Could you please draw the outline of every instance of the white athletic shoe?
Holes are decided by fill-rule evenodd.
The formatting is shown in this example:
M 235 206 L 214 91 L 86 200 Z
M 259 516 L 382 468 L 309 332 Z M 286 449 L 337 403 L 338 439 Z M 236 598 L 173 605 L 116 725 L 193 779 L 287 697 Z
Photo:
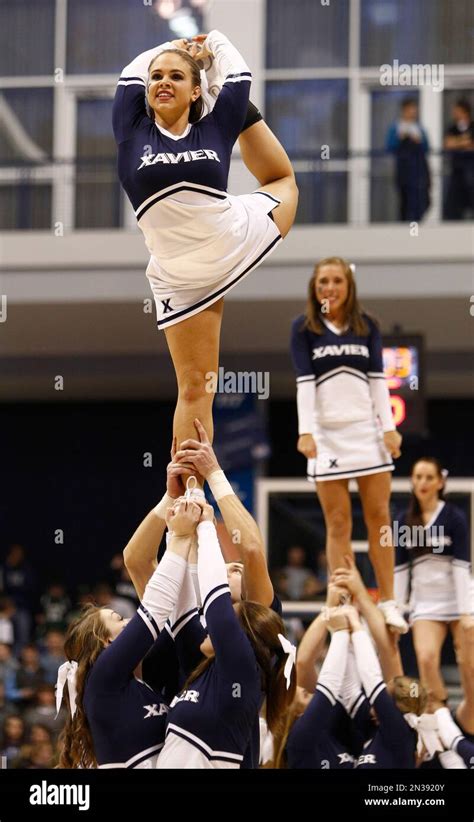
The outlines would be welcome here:
M 409 629 L 409 626 L 403 617 L 395 600 L 386 600 L 378 603 L 378 606 L 382 612 L 388 626 L 394 628 L 398 633 L 403 634 L 407 633 Z

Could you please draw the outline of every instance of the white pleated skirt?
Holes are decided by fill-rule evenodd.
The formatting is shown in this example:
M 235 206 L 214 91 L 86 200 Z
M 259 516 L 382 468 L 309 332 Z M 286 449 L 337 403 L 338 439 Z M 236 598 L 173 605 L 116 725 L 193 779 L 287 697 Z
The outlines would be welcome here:
M 176 273 L 169 274 L 153 255 L 150 259 L 146 273 L 155 299 L 158 329 L 162 329 L 183 321 L 207 308 L 227 294 L 265 260 L 283 239 L 270 213 L 280 204 L 280 200 L 267 193 L 257 191 L 250 194 L 238 196 L 228 195 L 226 202 L 230 211 L 227 215 L 229 229 L 215 245 L 206 246 L 204 253 L 210 258 L 207 270 L 207 282 L 203 284 L 193 284 L 193 256 L 183 257 L 182 266 L 184 275 L 189 269 L 189 280 L 184 276 L 177 282 Z M 226 260 L 232 260 L 230 269 Z M 202 268 L 204 262 L 200 259 L 199 264 Z
M 347 479 L 394 470 L 393 461 L 384 444 L 382 431 L 375 419 L 344 423 L 323 426 L 316 423 L 315 436 L 317 451 L 317 457 L 308 460 L 307 473 L 307 479 L 311 482 L 320 482 L 338 479 Z

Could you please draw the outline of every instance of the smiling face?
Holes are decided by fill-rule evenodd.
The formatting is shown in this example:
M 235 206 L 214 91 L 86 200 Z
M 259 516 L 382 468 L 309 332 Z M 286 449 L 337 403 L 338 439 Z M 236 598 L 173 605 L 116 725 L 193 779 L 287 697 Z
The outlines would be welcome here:
M 158 56 L 150 66 L 147 97 L 150 108 L 154 111 L 157 122 L 165 126 L 175 123 L 183 114 L 188 113 L 191 105 L 201 95 L 201 89 L 197 82 L 199 75 L 193 77 L 193 72 L 187 60 L 178 53 L 169 51 Z
M 316 298 L 323 307 L 326 315 L 330 317 L 336 317 L 342 313 L 348 296 L 348 283 L 343 268 L 337 264 L 322 265 L 318 272 L 315 281 L 315 288 Z
M 439 473 L 436 465 L 430 461 L 424 460 L 420 460 L 414 465 L 411 478 L 413 491 L 417 499 L 422 507 L 431 505 L 429 503 L 434 503 L 438 500 L 439 494 L 444 485 L 444 479 Z

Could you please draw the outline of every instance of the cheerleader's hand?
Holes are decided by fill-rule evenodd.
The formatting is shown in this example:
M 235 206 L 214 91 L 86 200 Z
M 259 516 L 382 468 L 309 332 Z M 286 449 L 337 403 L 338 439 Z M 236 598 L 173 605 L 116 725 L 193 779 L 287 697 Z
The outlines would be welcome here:
M 308 459 L 316 457 L 317 451 L 316 444 L 312 434 L 303 434 L 299 436 L 297 444 L 297 450 L 301 453 Z
M 346 614 L 343 612 L 341 607 L 334 607 L 327 610 L 325 617 L 328 630 L 332 633 L 342 630 L 347 630 L 349 627 L 349 623 Z
M 189 48 L 191 55 L 196 61 L 202 61 L 213 56 L 205 44 L 205 42 L 207 39 L 207 34 L 201 34 L 193 37 L 192 40 L 197 48 Z
M 180 498 L 173 507 L 168 509 L 166 517 L 166 522 L 169 529 L 176 536 L 187 536 L 193 534 L 200 519 L 201 515 L 201 508 L 196 502 L 189 502 L 182 498 Z
M 205 503 L 202 507 L 201 517 L 200 518 L 200 522 L 208 521 L 213 522 L 215 518 L 214 510 L 211 504 Z
M 346 555 L 344 559 L 347 567 L 340 567 L 335 569 L 334 574 L 331 575 L 331 582 L 335 582 L 335 585 L 345 587 L 351 594 L 357 598 L 364 595 L 365 587 L 360 574 L 356 566 L 354 559 L 350 556 Z
M 343 604 L 347 601 L 350 596 L 346 588 L 333 582 L 331 576 L 331 581 L 327 588 L 327 593 L 326 604 L 328 608 L 331 608 L 339 606 Z
M 392 457 L 396 459 L 401 456 L 401 451 L 402 437 L 397 430 L 392 431 L 388 431 L 383 434 L 384 443 L 386 448 L 389 452 Z
M 187 50 L 189 45 L 188 40 L 183 38 L 184 39 L 178 39 L 170 41 L 173 46 L 178 49 Z

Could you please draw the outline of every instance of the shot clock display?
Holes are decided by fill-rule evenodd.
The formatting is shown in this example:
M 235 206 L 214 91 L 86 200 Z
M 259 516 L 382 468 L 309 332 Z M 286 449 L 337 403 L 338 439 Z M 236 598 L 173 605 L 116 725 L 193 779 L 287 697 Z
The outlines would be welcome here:
M 421 335 L 401 335 L 383 335 L 384 346 L 383 351 L 384 371 L 388 381 L 392 407 L 395 422 L 401 433 L 411 433 L 422 434 L 425 430 L 425 409 L 423 355 L 423 339 Z

